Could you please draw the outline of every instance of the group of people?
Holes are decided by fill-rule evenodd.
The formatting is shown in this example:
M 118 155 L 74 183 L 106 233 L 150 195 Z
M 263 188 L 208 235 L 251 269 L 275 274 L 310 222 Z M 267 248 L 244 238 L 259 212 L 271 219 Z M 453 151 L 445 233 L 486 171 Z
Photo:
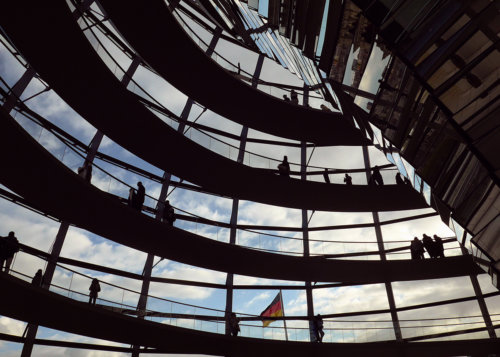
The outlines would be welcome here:
M 434 240 L 429 236 L 424 234 L 421 242 L 416 236 L 411 243 L 410 247 L 411 255 L 411 259 L 424 259 L 424 253 L 426 250 L 430 258 L 444 258 L 444 250 L 443 243 L 442 239 L 438 236 L 434 234 Z
M 299 101 L 298 94 L 295 90 L 292 89 L 290 93 L 290 97 L 289 98 L 286 94 L 284 95 L 283 96 L 283 100 L 294 104 L 299 105 Z M 321 104 L 320 107 L 321 110 L 324 111 L 328 112 L 332 112 L 333 111 L 324 104 Z M 305 103 L 304 102 L 304 106 L 311 108 L 311 107 L 309 104 Z
M 315 337 L 315 341 L 321 343 L 323 338 L 325 334 L 323 330 L 323 320 L 320 313 L 313 318 L 311 327 Z M 235 313 L 230 313 L 228 324 L 230 336 L 236 337 L 240 331 L 239 320 Z
M 141 212 L 145 198 L 145 188 L 142 182 L 137 182 L 137 189 L 131 188 L 130 187 L 128 201 L 129 206 Z M 164 201 L 164 206 L 163 213 L 161 217 L 163 222 L 167 222 L 172 227 L 176 219 L 174 209 L 170 204 L 169 200 Z
M 97 301 L 98 294 L 101 290 L 99 282 L 97 278 L 93 278 L 93 279 L 89 288 L 89 304 L 94 305 L 96 304 L 96 299 Z M 38 269 L 32 280 L 32 285 L 38 287 L 42 287 L 44 283 L 44 276 L 42 270 L 43 269 Z
M 347 173 L 345 173 L 344 180 L 343 180 L 346 185 L 352 185 L 352 177 Z M 329 173 L 327 168 L 325 168 L 323 174 L 323 178 L 324 176 L 325 183 L 330 184 Z
M 292 102 L 292 103 L 297 105 L 299 104 L 298 95 L 296 91 L 292 89 L 290 95 L 290 99 L 287 95 L 283 95 L 283 99 L 286 101 Z
M 287 156 L 284 156 L 283 160 L 278 166 L 278 171 L 280 176 L 283 176 L 289 178 L 290 176 L 290 164 L 289 164 Z M 344 178 L 344 182 L 348 185 L 352 185 L 352 177 L 346 173 Z M 330 180 L 328 174 L 328 170 L 326 167 L 324 170 L 323 176 L 325 180 L 326 183 L 330 183 Z
M 12 261 L 14 256 L 19 250 L 19 240 L 15 237 L 15 233 L 11 231 L 6 237 L 0 237 L 0 271 L 9 272 Z
M 380 166 L 375 166 L 372 171 L 367 185 L 377 185 L 381 186 L 385 184 L 382 176 L 380 172 Z M 286 155 L 283 160 L 278 166 L 278 171 L 281 176 L 289 177 L 290 173 L 290 164 Z M 395 177 L 397 185 L 409 185 L 410 181 L 406 177 L 403 179 L 398 171 Z M 346 172 L 343 180 L 346 185 L 352 185 L 352 177 Z M 323 174 L 324 179 L 326 183 L 330 184 L 329 172 L 327 168 L 325 168 Z
M 382 175 L 381 175 L 379 166 L 375 166 L 372 171 L 368 184 L 371 185 L 384 185 L 384 181 Z M 399 172 L 395 175 L 395 180 L 397 185 L 411 185 L 411 183 L 409 179 L 405 177 L 403 180 L 403 178 Z

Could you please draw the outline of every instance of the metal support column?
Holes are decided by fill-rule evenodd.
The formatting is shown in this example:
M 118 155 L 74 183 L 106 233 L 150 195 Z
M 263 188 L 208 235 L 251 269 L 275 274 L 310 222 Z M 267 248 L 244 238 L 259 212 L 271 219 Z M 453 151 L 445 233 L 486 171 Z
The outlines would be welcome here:
M 154 260 L 154 254 L 148 254 L 145 263 L 142 276 L 143 276 L 142 282 L 141 293 L 137 304 L 138 318 L 144 318 L 147 302 Z M 167 196 L 172 174 L 164 172 L 161 190 L 158 200 L 157 208 L 155 219 L 161 220 L 163 216 L 164 204 Z M 189 97 L 181 114 L 181 119 L 186 120 L 189 116 L 190 111 L 194 102 Z M 140 345 L 133 345 L 132 357 L 138 357 Z M 179 123 L 177 131 L 181 134 L 183 134 L 185 126 L 185 122 L 183 121 Z
M 12 88 L 10 93 L 7 97 L 2 107 L 8 114 L 12 111 L 20 97 L 27 87 L 32 79 L 35 77 L 35 72 L 32 67 L 28 67 L 21 77 Z M 29 332 L 28 327 L 29 329 L 30 324 L 28 324 L 25 331 Z M 29 350 L 31 354 L 32 344 Z M 36 330 L 34 332 L 36 335 Z
M 314 313 L 314 308 L 312 292 L 311 281 L 306 281 L 305 286 L 307 306 L 307 315 L 309 319 L 309 324 L 310 340 L 315 341 L 316 337 L 314 331 L 313 321 Z M 309 244 L 308 227 L 308 212 L 306 209 L 302 209 L 302 223 L 303 245 L 303 254 L 305 258 L 310 256 Z M 301 142 L 301 180 L 306 180 L 307 154 L 307 147 L 306 142 Z M 307 105 L 306 100 L 307 96 L 304 96 L 304 105 Z
M 471 273 L 470 278 L 479 307 L 490 338 L 497 338 L 496 333 L 492 323 L 490 315 L 484 298 L 476 275 L 472 274 Z M 460 246 L 463 255 L 469 255 L 468 251 L 461 243 Z
M 313 322 L 314 312 L 314 307 L 312 291 L 312 286 L 310 281 L 306 281 L 305 284 L 307 307 L 307 315 L 309 319 L 309 324 L 310 340 L 315 342 L 316 336 L 314 330 Z M 302 211 L 302 223 L 303 245 L 303 251 L 304 257 L 310 256 L 309 244 L 308 225 L 308 211 L 304 209 Z M 306 180 L 307 178 L 306 174 L 307 160 L 307 142 L 301 142 L 301 180 Z M 303 97 L 303 106 L 308 106 L 308 88 L 306 84 L 304 84 Z
M 143 271 L 143 281 L 141 289 L 141 295 L 138 302 L 137 309 L 139 312 L 137 317 L 142 318 L 145 316 L 140 312 L 146 310 L 149 290 L 154 258 L 154 254 L 148 254 Z M 163 216 L 164 202 L 166 198 L 171 178 L 171 174 L 164 172 L 161 192 L 158 200 L 157 211 L 155 218 L 161 220 L 162 216 Z M 185 127 L 185 121 L 187 121 L 194 101 L 189 97 L 180 116 L 183 121 L 180 122 L 177 131 L 181 134 L 183 134 Z M 223 30 L 217 30 L 214 34 L 208 49 L 207 49 L 206 53 L 210 56 L 213 52 Z M 139 350 L 140 346 L 136 345 L 133 348 L 132 357 L 139 357 Z
M 225 328 L 225 334 L 230 336 L 230 328 L 228 322 L 233 309 L 233 287 L 234 275 L 231 273 L 227 273 L 226 284 L 226 298 L 225 321 L 226 321 Z M 230 231 L 229 244 L 236 244 L 236 236 L 237 232 L 236 229 L 239 203 L 239 199 L 234 198 L 232 204 L 232 208 L 230 222 Z M 242 129 L 240 137 L 240 143 L 238 155 L 237 160 L 238 163 L 243 163 L 248 131 L 248 129 L 245 125 Z
M 32 78 L 35 76 L 35 72 L 32 67 L 28 67 L 21 77 L 12 88 L 10 93 L 7 97 L 2 107 L 8 114 L 14 108 L 17 101 L 27 87 Z
M 233 287 L 234 275 L 231 273 L 227 273 L 226 284 L 226 298 L 225 321 L 226 321 L 225 328 L 225 334 L 230 335 L 229 323 L 228 323 L 230 315 L 233 310 Z M 233 199 L 230 223 L 230 231 L 229 244 L 236 244 L 236 230 L 238 211 L 239 199 Z M 243 126 L 240 136 L 240 143 L 237 161 L 238 163 L 243 164 L 248 132 L 248 127 Z M 261 54 L 258 59 L 252 82 L 252 87 L 256 88 L 258 83 L 264 60 L 264 56 Z
M 385 282 L 386 291 L 391 312 L 391 316 L 396 340 L 401 341 L 402 337 L 401 329 L 399 321 L 396 310 L 396 306 L 392 286 L 390 282 Z M 383 239 L 378 212 L 372 212 L 372 214 L 378 247 L 380 253 L 380 257 L 382 261 L 386 261 L 386 257 L 384 249 Z M 367 146 L 362 146 L 364 162 L 366 171 L 366 177 L 368 183 L 371 173 L 371 168 L 369 155 Z
M 230 273 L 227 273 L 226 282 L 226 295 L 225 324 L 225 334 L 230 336 L 230 327 L 229 323 L 230 315 L 233 309 L 233 294 L 234 274 Z M 231 216 L 230 221 L 230 231 L 229 244 L 236 244 L 236 228 L 238 211 L 239 201 L 238 199 L 233 199 L 232 206 Z M 243 137 L 241 137 L 242 142 L 240 144 L 240 148 L 238 156 L 238 161 L 240 158 L 240 154 L 245 150 L 241 151 L 241 146 L 244 146 L 243 141 Z M 242 128 L 246 130 L 246 127 Z M 242 135 L 244 134 L 242 131 Z
M 206 53 L 208 56 L 212 56 L 212 55 L 215 50 L 216 45 L 218 42 L 222 33 L 222 28 L 218 27 L 214 30 L 214 33 L 210 43 L 207 50 L 206 49 Z
M 137 305 L 138 317 L 142 319 L 147 306 L 147 302 L 153 266 L 154 256 L 153 254 L 148 254 L 143 271 L 143 277 L 140 297 Z M 163 215 L 164 203 L 166 199 L 171 178 L 171 174 L 164 171 L 161 191 L 158 200 L 157 209 L 155 217 L 157 220 L 161 220 Z M 188 98 L 180 116 L 182 120 L 179 124 L 177 130 L 182 136 L 186 125 L 185 122 L 187 121 L 194 102 L 191 98 Z M 222 29 L 218 28 L 215 31 L 208 48 L 205 53 L 210 56 L 211 56 L 222 33 Z M 133 345 L 132 357 L 138 357 L 140 345 Z
M 65 239 L 70 223 L 62 221 L 60 226 L 53 245 L 43 279 L 42 288 L 49 289 L 50 287 L 55 270 Z M 103 138 L 103 133 L 98 130 L 91 141 L 83 166 L 85 170 L 90 168 Z M 31 354 L 38 327 L 36 324 L 28 324 L 27 328 L 27 334 L 25 342 L 23 346 L 21 357 L 29 357 Z M 141 61 L 141 60 L 137 55 L 133 60 L 127 71 L 122 79 L 122 83 L 126 88 Z
M 143 277 L 140 297 L 138 301 L 137 309 L 138 313 L 138 318 L 143 318 L 146 309 L 152 271 L 154 258 L 154 254 L 148 254 L 143 271 Z M 158 200 L 157 211 L 154 219 L 161 220 L 163 215 L 164 203 L 166 199 L 171 179 L 171 174 L 164 171 L 161 191 Z M 194 102 L 189 97 L 181 114 L 181 119 L 187 120 L 193 103 Z M 132 356 L 134 357 L 139 356 L 139 350 L 140 346 L 136 345 L 133 348 Z M 183 133 L 185 126 L 185 122 L 180 122 L 177 130 L 181 134 Z
M 490 338 L 497 338 L 496 333 L 492 323 L 491 319 L 484 297 L 482 296 L 482 292 L 476 275 L 470 275 L 470 279 L 477 299 L 484 322 L 487 328 L 488 334 Z

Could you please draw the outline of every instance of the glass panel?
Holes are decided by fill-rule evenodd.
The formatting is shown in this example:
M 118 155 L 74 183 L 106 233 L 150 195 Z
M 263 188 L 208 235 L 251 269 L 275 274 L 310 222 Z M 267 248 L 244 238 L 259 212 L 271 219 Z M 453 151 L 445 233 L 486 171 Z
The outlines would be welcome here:
M 452 217 L 450 221 L 451 223 L 451 228 L 454 230 L 458 241 L 461 242 L 463 239 L 464 230 Z
M 406 311 L 398 312 L 402 328 L 403 338 L 408 338 L 426 336 L 431 336 L 435 334 L 444 334 L 468 329 L 484 327 L 485 325 L 477 301 L 467 301 L 464 302 L 438 306 Z M 471 338 L 487 338 L 487 332 L 481 332 L 474 335 L 470 334 L 464 334 L 444 336 L 439 339 L 443 340 L 459 340 Z
M 426 202 L 429 206 L 431 203 L 431 189 L 429 185 L 425 182 L 423 182 L 423 188 L 422 192 L 426 201 Z

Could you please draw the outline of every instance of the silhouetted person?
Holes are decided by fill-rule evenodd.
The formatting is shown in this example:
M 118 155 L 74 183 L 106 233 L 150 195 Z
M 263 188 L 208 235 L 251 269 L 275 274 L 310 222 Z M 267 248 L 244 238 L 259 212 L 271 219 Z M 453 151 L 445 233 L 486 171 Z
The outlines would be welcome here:
M 331 112 L 331 111 L 326 105 L 322 104 L 321 103 L 320 108 L 322 111 Z
M 329 184 L 330 182 L 330 180 L 328 174 L 328 169 L 326 168 L 325 167 L 323 175 L 325 182 Z
M 375 179 L 374 181 L 374 176 L 372 175 L 371 174 L 368 180 L 368 186 L 376 186 Z
M 399 185 L 405 185 L 403 178 L 402 178 L 400 173 L 398 172 L 395 177 L 396 181 L 396 184 Z
M 292 89 L 290 95 L 291 102 L 298 105 L 299 103 L 297 92 L 294 92 L 296 91 Z
M 99 281 L 98 283 L 98 279 L 94 278 L 91 283 L 90 287 L 89 288 L 90 293 L 89 294 L 89 304 L 95 305 L 96 304 L 96 300 L 98 296 L 98 293 L 101 291 Z
M 5 272 L 9 272 L 12 261 L 14 256 L 19 250 L 19 243 L 13 231 L 10 231 L 7 237 L 0 237 L 0 271 L 3 270 L 5 264 Z
M 347 185 L 352 185 L 352 178 L 349 174 L 345 173 L 344 181 L 346 184 Z
M 434 242 L 431 237 L 425 234 L 423 234 L 422 244 L 429 255 L 430 258 L 434 258 L 436 257 L 435 250 L 435 246 Z
M 235 313 L 231 313 L 229 320 L 229 325 L 230 335 L 236 337 L 240 331 L 239 322 L 239 321 Z
M 424 247 L 421 241 L 416 237 L 414 237 L 414 239 L 411 243 L 410 247 L 411 253 L 411 259 L 414 260 L 422 259 L 424 258 L 423 253 L 424 255 Z
M 444 249 L 442 240 L 439 236 L 435 235 L 434 236 L 434 245 L 436 258 L 443 258 L 445 257 L 444 253 Z
M 378 81 L 380 84 L 380 88 L 393 92 L 398 90 L 397 89 L 393 87 L 386 82 L 381 79 L 378 80 Z
M 381 185 L 379 186 L 384 185 L 383 179 L 380 173 L 380 170 L 378 166 L 375 166 L 372 171 L 372 175 L 371 176 L 373 179 L 374 184 Z
M 137 196 L 134 188 L 130 188 L 129 191 L 128 202 L 129 206 L 135 209 L 136 209 L 137 205 L 136 201 L 138 200 L 136 198 Z
M 78 175 L 84 178 L 86 181 L 90 183 L 91 182 L 92 174 L 92 166 L 90 165 L 84 164 L 83 166 L 79 167 L 78 168 Z
M 287 95 L 283 95 L 283 97 L 284 101 L 290 102 L 288 101 L 290 101 L 290 97 L 289 99 Z
M 145 198 L 145 188 L 142 183 L 143 182 L 138 182 L 137 184 L 138 188 L 137 192 L 136 201 L 137 206 L 136 208 L 140 211 L 142 208 Z
M 323 336 L 325 335 L 324 331 L 323 330 L 323 322 L 322 318 L 320 314 L 319 314 L 315 316 L 313 322 L 313 329 L 316 339 L 317 342 L 322 343 Z
M 173 224 L 176 219 L 174 211 L 174 208 L 170 205 L 169 200 L 166 200 L 164 205 L 163 216 L 163 221 L 167 221 L 170 226 L 173 226 Z
M 290 166 L 288 162 L 287 156 L 284 156 L 283 162 L 278 165 L 279 174 L 282 176 L 289 177 L 290 173 Z
M 41 287 L 43 282 L 43 276 L 42 269 L 38 269 L 38 270 L 32 280 L 32 285 L 37 287 Z

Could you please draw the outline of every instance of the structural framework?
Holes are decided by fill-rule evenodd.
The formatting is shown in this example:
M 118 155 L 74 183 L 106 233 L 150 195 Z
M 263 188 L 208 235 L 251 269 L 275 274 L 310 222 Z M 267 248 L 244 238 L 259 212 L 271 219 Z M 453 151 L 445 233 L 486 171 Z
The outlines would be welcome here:
M 153 0 L 141 2 L 70 0 L 47 3 L 8 0 L 0 13 L 0 138 L 2 235 L 14 230 L 19 239 L 19 252 L 9 259 L 3 237 L 0 245 L 2 257 L 0 312 L 7 328 L 0 331 L 1 351 L 29 356 L 75 349 L 136 356 L 144 353 L 231 356 L 373 356 L 496 356 L 499 350 L 500 294 L 497 289 L 500 266 L 500 162 L 499 155 L 500 1 L 324 0 Z M 437 229 L 443 232 L 444 257 L 426 245 L 425 259 L 418 259 L 410 249 L 413 238 Z M 276 296 L 281 306 L 265 324 L 255 302 Z M 96 304 L 87 303 L 90 282 L 96 277 L 101 284 Z M 135 186 L 138 179 L 146 186 L 145 198 Z M 319 312 L 323 320 L 321 337 L 317 321 Z M 234 312 L 240 327 L 235 337 Z M 32 279 L 39 268 L 44 278 Z

